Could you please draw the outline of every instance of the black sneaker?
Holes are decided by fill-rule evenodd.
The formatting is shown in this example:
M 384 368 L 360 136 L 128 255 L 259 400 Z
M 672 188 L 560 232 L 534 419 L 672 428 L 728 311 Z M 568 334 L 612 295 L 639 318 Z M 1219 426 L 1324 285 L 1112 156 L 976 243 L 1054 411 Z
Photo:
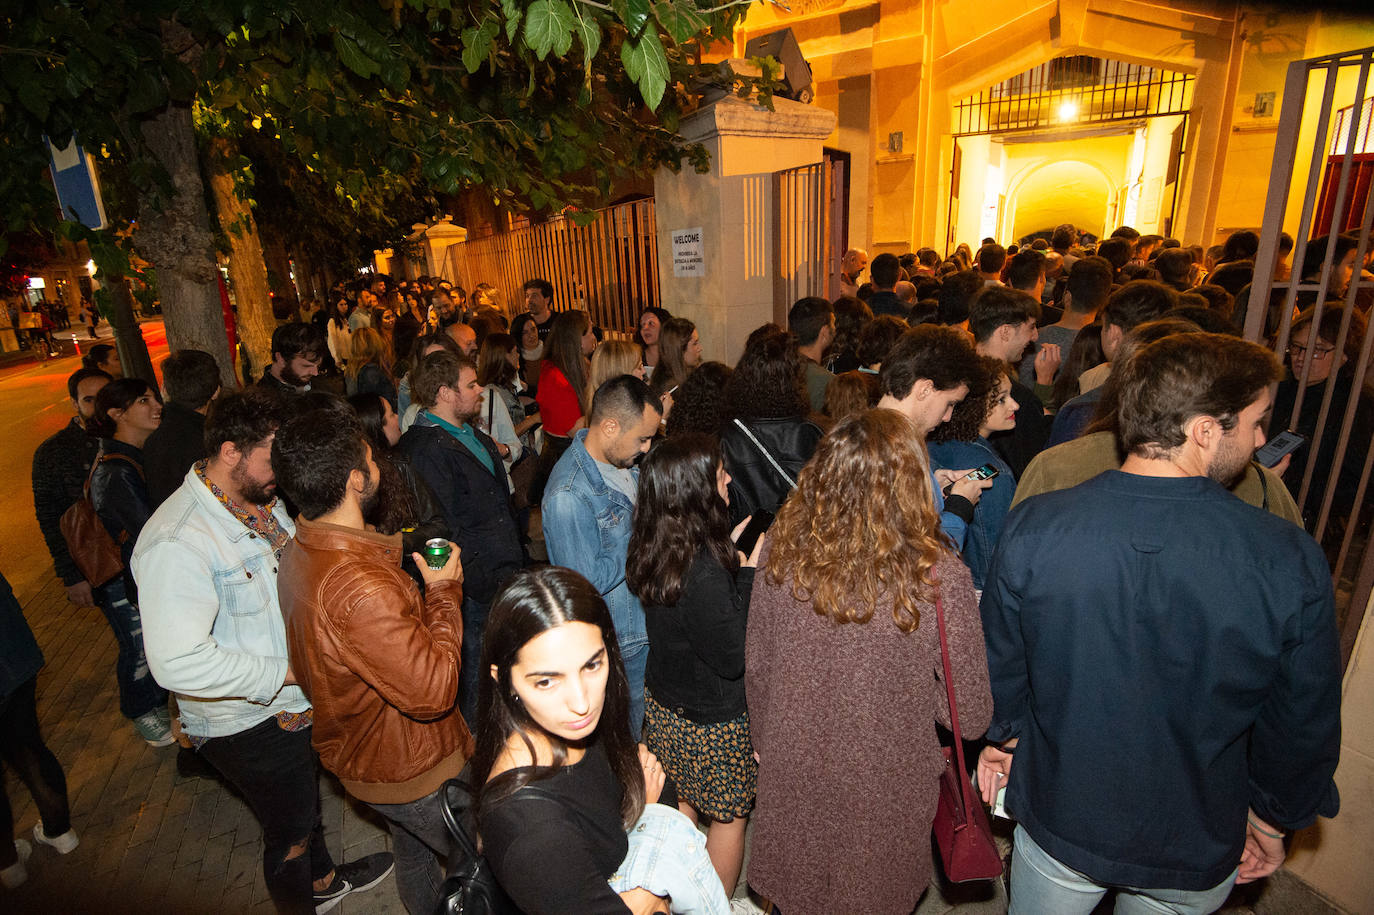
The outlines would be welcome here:
M 393 856 L 389 851 L 368 855 L 355 861 L 335 866 L 335 880 L 324 890 L 314 892 L 315 912 L 319 915 L 330 911 L 348 894 L 373 888 L 392 872 L 394 865 Z

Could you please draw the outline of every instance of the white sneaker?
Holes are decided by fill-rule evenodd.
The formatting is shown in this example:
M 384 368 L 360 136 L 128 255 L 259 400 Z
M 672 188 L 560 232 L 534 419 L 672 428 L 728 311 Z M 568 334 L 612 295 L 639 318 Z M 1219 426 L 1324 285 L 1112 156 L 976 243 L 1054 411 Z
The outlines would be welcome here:
M 63 834 L 51 837 L 47 836 L 43 830 L 41 819 L 35 826 L 33 830 L 34 839 L 41 844 L 47 845 L 53 848 L 63 855 L 69 854 L 79 845 L 79 839 L 74 830 L 70 828 Z
M 15 839 L 14 843 L 18 858 L 17 862 L 0 870 L 0 884 L 9 889 L 14 889 L 25 883 L 28 876 L 25 864 L 32 851 L 30 843 L 23 839 Z

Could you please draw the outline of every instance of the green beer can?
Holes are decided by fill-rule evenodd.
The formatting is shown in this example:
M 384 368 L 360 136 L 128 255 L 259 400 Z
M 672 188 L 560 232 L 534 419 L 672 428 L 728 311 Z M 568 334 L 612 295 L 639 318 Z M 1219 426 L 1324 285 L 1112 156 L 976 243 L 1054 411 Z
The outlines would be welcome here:
M 423 553 L 426 563 L 431 569 L 438 570 L 445 566 L 451 554 L 450 542 L 442 538 L 436 538 L 426 541 Z

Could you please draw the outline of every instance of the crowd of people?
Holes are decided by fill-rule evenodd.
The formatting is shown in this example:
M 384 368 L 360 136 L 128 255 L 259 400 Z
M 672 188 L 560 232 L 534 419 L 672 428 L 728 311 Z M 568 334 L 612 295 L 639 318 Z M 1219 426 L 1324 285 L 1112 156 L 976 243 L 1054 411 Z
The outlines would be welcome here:
M 980 795 L 1016 821 L 1009 899 L 1012 912 L 1088 912 L 1112 889 L 1122 911 L 1206 912 L 1283 862 L 1285 834 L 1336 813 L 1340 665 L 1329 566 L 1304 526 L 1321 502 L 1295 503 L 1303 475 L 1338 479 L 1334 513 L 1366 527 L 1351 497 L 1359 477 L 1326 446 L 1267 467 L 1252 458 L 1271 427 L 1315 433 L 1319 386 L 1334 374 L 1366 442 L 1374 429 L 1374 400 L 1354 382 L 1365 318 L 1337 301 L 1356 271 L 1343 237 L 1308 245 L 1318 260 L 1334 244 L 1339 268 L 1320 318 L 1300 301 L 1285 368 L 1269 349 L 1240 340 L 1233 308 L 1254 276 L 1250 239 L 1210 253 L 1124 229 L 1092 246 L 1067 225 L 1032 246 L 844 257 L 839 300 L 808 297 L 749 335 L 734 367 L 702 357 L 730 346 L 659 307 L 643 311 L 631 339 L 615 339 L 537 278 L 523 285 L 525 310 L 508 321 L 490 288 L 369 278 L 311 320 L 278 326 L 261 379 L 228 392 L 209 353 L 173 351 L 158 386 L 90 364 L 68 380 L 76 417 L 34 455 L 34 497 L 41 527 L 72 602 L 100 605 L 117 639 L 120 710 L 153 748 L 178 744 L 178 766 L 234 785 L 263 826 L 265 885 L 282 911 L 324 911 L 391 874 L 407 912 L 434 913 L 456 849 L 441 812 L 455 778 L 470 796 L 466 822 L 500 886 L 525 913 L 749 911 L 743 883 L 780 913 L 911 912 L 933 878 L 930 833 L 949 736 L 951 684 Z M 320 828 L 317 765 L 388 823 L 392 851 L 336 864 Z M 15 765 L 39 801 L 38 841 L 75 849 L 62 773 L 33 725 Z M 58 519 L 85 498 L 118 548 L 121 571 L 105 582 L 85 581 Z M 7 689 L 4 716 L 33 717 L 32 648 Z M 6 886 L 23 879 L 27 842 L 0 848 Z

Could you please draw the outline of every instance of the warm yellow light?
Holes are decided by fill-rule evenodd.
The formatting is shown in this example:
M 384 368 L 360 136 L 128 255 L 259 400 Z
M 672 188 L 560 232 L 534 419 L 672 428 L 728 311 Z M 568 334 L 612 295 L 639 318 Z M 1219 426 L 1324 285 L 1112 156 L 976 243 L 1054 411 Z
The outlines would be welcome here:
M 1065 101 L 1059 106 L 1058 113 L 1060 121 L 1069 121 L 1075 119 L 1079 112 L 1079 107 L 1077 103 L 1072 101 Z

